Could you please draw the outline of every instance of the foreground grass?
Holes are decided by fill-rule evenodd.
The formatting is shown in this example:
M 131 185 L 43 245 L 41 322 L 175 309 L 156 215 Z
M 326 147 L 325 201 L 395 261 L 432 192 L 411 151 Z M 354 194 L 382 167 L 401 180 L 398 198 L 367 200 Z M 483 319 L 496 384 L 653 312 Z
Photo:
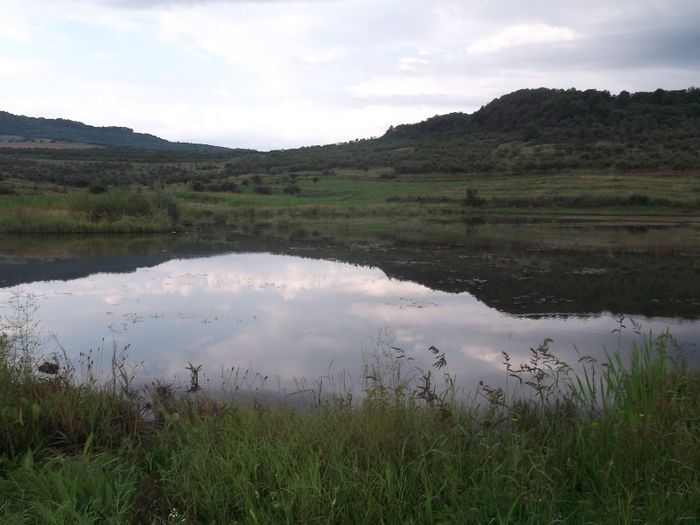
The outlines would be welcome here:
M 670 366 L 667 349 L 673 341 L 668 335 L 646 340 L 625 358 L 616 353 L 602 368 L 588 362 L 583 372 L 569 380 L 570 369 L 549 353 L 547 342 L 533 351 L 533 359 L 522 368 L 506 363 L 513 378 L 531 389 L 529 398 L 506 397 L 504 390 L 484 388 L 481 404 L 456 402 L 450 378 L 439 369 L 419 375 L 416 382 L 402 381 L 393 370 L 388 374 L 368 369 L 364 401 L 352 404 L 347 396 L 332 396 L 311 411 L 260 403 L 222 403 L 195 391 L 177 397 L 170 386 L 158 383 L 143 393 L 131 390 L 129 374 L 116 356 L 111 380 L 100 382 L 90 377 L 78 385 L 67 362 L 49 360 L 38 373 L 29 331 L 0 341 L 0 522 L 7 523 L 485 523 L 696 522 L 700 517 L 700 375 L 682 365 Z

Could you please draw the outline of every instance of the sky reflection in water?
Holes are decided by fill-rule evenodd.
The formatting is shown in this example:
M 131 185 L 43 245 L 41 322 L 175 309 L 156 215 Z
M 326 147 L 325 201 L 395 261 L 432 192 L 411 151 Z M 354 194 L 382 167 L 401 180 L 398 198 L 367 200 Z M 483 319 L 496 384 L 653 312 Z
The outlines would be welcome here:
M 172 261 L 126 274 L 98 274 L 70 281 L 37 282 L 0 291 L 0 301 L 4 306 L 14 289 L 38 296 L 38 317 L 46 334 L 54 334 L 71 357 L 101 346 L 111 353 L 113 341 L 119 349 L 130 343 L 129 358 L 132 363 L 143 362 L 142 377 L 146 381 L 184 376 L 188 362 L 202 364 L 213 382 L 222 368 L 237 365 L 277 377 L 284 388 L 293 388 L 293 377 L 312 379 L 346 369 L 358 383 L 361 378 L 362 353 L 376 350 L 378 338 L 399 347 L 417 359 L 413 363 L 428 367 L 431 358 L 426 349 L 433 345 L 446 352 L 449 368 L 463 386 L 475 385 L 479 379 L 495 385 L 503 381 L 502 350 L 525 360 L 530 348 L 552 337 L 556 354 L 573 364 L 580 354 L 602 357 L 604 347 L 612 351 L 618 347 L 617 316 L 603 314 L 595 317 L 531 318 L 510 316 L 485 305 L 468 293 L 456 294 L 435 291 L 416 283 L 390 279 L 379 269 L 329 261 L 254 252 Z M 668 327 L 678 339 L 698 344 L 700 323 L 670 319 L 637 319 L 645 329 L 658 333 Z M 628 327 L 626 337 L 634 335 Z

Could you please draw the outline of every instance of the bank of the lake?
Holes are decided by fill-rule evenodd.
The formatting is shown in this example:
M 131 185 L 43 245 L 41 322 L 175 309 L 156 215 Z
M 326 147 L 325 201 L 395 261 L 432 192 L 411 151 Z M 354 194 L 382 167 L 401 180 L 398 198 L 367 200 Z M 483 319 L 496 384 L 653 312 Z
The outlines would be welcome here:
M 612 354 L 607 363 L 587 363 L 587 374 L 566 377 L 569 371 L 549 351 L 546 342 L 535 350 L 529 368 L 515 368 L 514 381 L 522 381 L 530 397 L 514 398 L 497 389 L 484 388 L 474 400 L 455 399 L 449 376 L 443 375 L 439 354 L 434 367 L 412 382 L 400 379 L 395 361 L 388 368 L 369 366 L 363 402 L 353 401 L 338 390 L 311 411 L 260 402 L 224 403 L 197 392 L 175 392 L 169 384 L 158 382 L 145 391 L 136 391 L 116 360 L 112 380 L 77 383 L 75 373 L 61 361 L 44 363 L 37 371 L 35 354 L 15 338 L 0 342 L 0 518 L 3 523 L 307 523 L 316 521 L 339 523 L 526 523 L 655 522 L 696 522 L 700 517 L 700 375 L 680 362 L 669 362 L 673 341 L 668 335 L 647 338 L 630 350 L 631 360 Z

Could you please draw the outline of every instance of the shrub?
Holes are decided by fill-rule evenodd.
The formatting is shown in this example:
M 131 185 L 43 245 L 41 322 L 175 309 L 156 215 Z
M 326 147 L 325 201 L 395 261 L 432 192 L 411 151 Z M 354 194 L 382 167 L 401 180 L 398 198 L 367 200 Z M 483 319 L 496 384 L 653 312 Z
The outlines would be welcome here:
M 161 190 L 153 193 L 150 196 L 152 211 L 156 213 L 160 211 L 165 212 L 172 222 L 175 223 L 179 220 L 181 213 L 180 207 L 176 199 L 171 194 Z
M 284 193 L 291 195 L 296 195 L 300 193 L 301 189 L 295 184 L 288 184 L 284 189 Z
M 466 197 L 464 202 L 465 206 L 477 207 L 481 206 L 485 203 L 485 199 L 478 196 L 478 191 L 474 189 L 468 188 L 466 191 Z
M 635 195 L 630 195 L 627 199 L 626 203 L 630 205 L 636 205 L 645 206 L 651 204 L 651 200 L 648 195 L 638 194 L 633 194 Z
M 126 190 L 118 189 L 98 194 L 91 193 L 85 194 L 81 194 L 72 201 L 71 207 L 74 211 L 83 214 L 93 221 L 106 220 L 116 220 L 124 216 L 135 217 L 146 217 L 152 215 L 151 201 L 142 193 L 136 193 Z
M 212 183 L 206 186 L 206 190 L 214 192 L 223 192 L 240 193 L 240 188 L 236 182 L 225 180 L 217 183 Z
M 89 187 L 89 192 L 92 194 L 101 194 L 107 192 L 107 187 L 104 183 L 100 182 L 93 182 Z
M 272 194 L 272 191 L 270 187 L 265 185 L 259 185 L 254 188 L 255 193 L 264 195 L 268 195 Z

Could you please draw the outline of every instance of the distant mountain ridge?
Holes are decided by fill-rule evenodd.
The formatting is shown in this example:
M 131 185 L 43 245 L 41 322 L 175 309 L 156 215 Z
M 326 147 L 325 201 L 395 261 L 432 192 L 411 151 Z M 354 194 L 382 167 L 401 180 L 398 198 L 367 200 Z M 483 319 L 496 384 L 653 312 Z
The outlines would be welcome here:
M 138 133 L 129 128 L 112 126 L 106 127 L 96 127 L 72 120 L 22 116 L 0 111 L 0 135 L 16 136 L 28 139 L 48 139 L 73 143 L 81 143 L 109 147 L 124 147 L 150 150 L 207 152 L 218 153 L 236 151 L 229 148 L 209 145 L 180 142 L 171 142 L 151 134 Z

